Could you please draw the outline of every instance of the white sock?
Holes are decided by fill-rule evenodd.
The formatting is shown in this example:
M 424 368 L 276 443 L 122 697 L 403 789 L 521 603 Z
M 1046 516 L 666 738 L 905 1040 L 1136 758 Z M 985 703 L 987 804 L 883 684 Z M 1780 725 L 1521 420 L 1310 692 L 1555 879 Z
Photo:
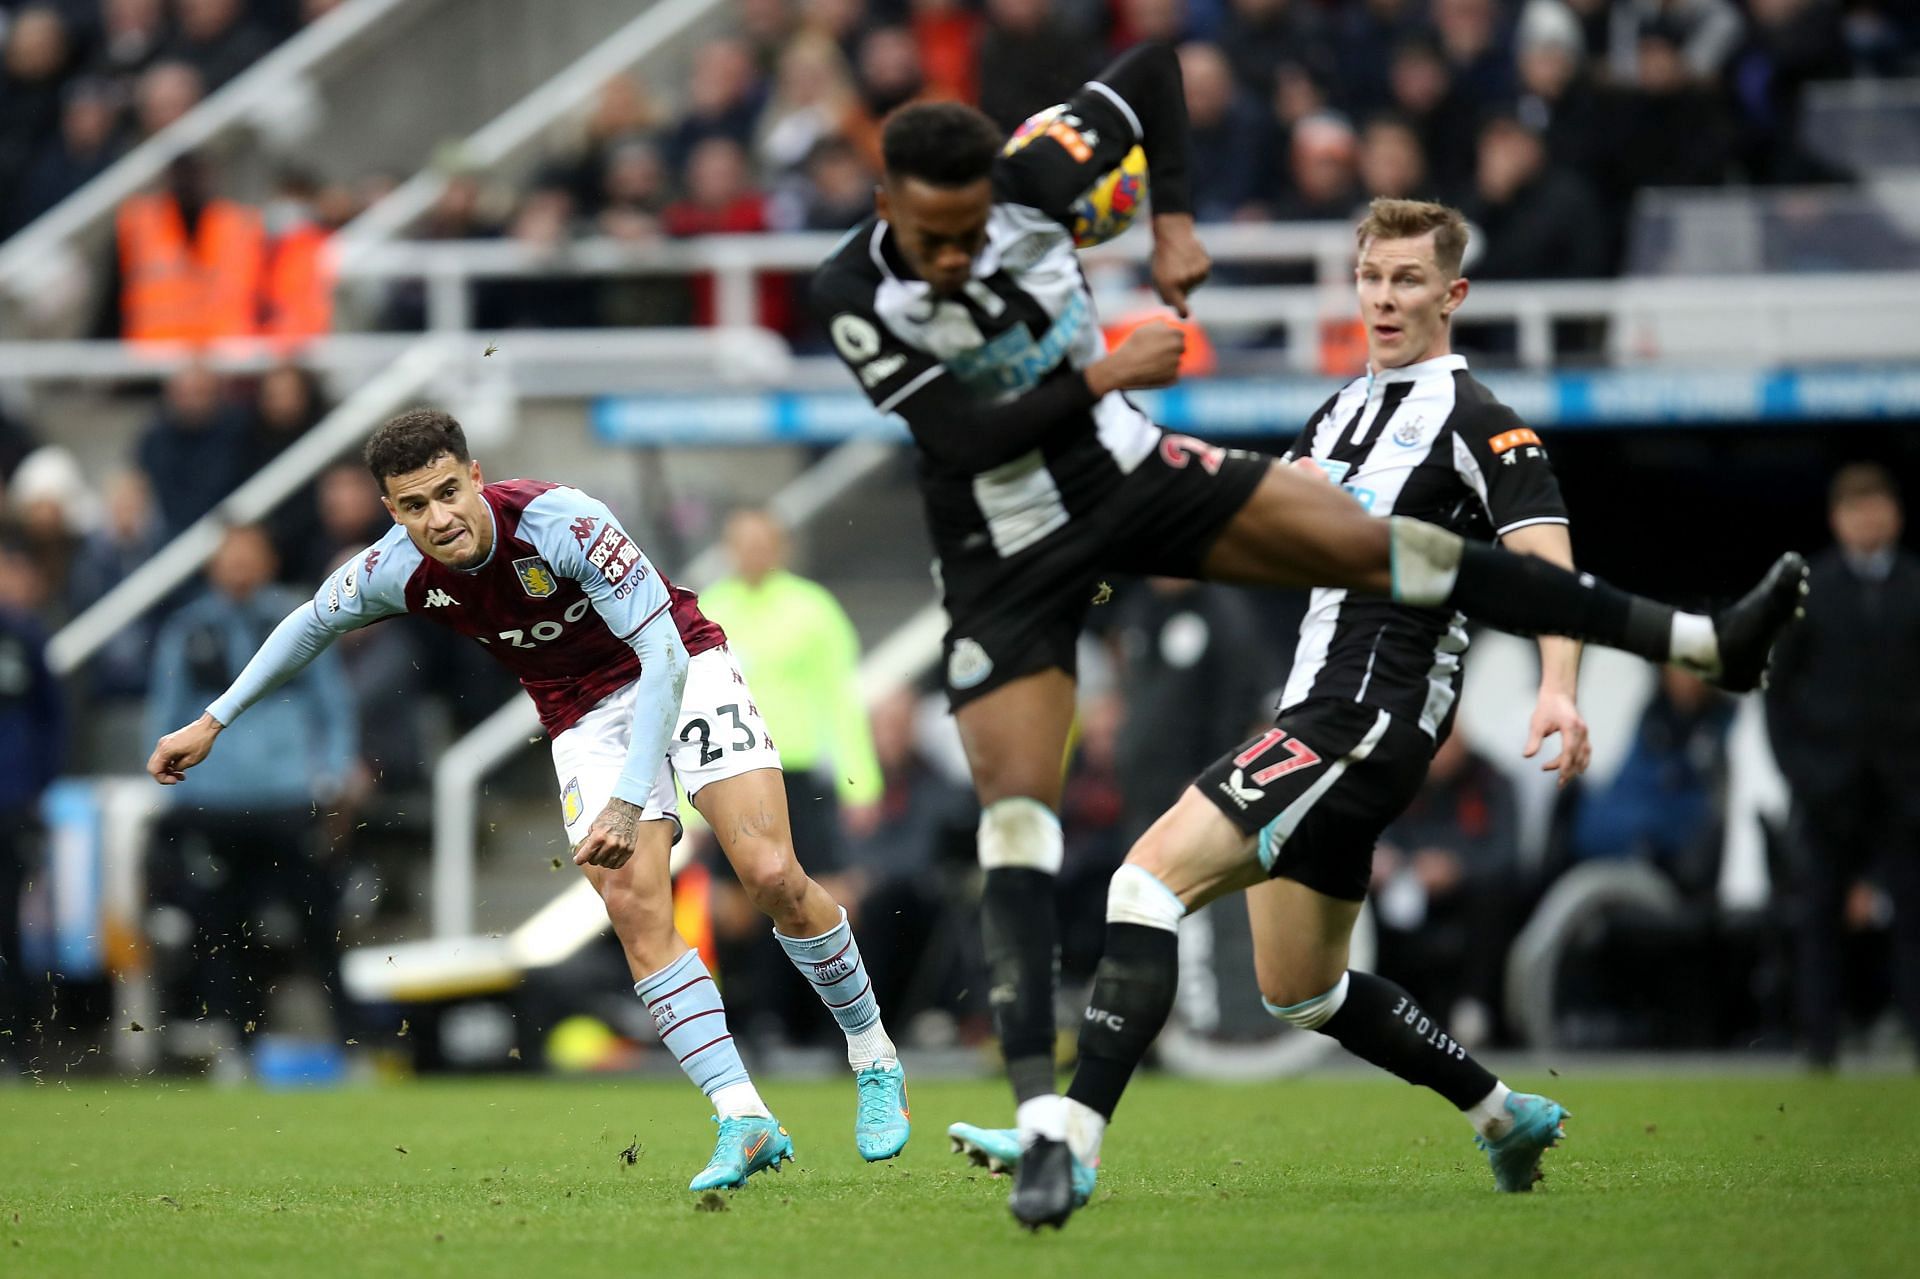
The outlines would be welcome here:
M 877 1021 L 870 1028 L 859 1031 L 847 1033 L 847 1056 L 851 1068 L 857 1072 L 873 1065 L 894 1064 L 897 1060 L 897 1050 L 881 1022 Z
M 1090 1167 L 1098 1167 L 1101 1148 L 1108 1120 L 1092 1108 L 1068 1098 L 1065 1102 L 1067 1142 L 1074 1155 L 1084 1164 Z
M 1039 1137 L 1062 1142 L 1067 1139 L 1067 1115 L 1065 1099 L 1057 1094 L 1049 1094 L 1028 1099 L 1018 1106 L 1016 1114 L 1016 1126 L 1019 1131 L 1023 1150 Z
M 1511 1091 L 1503 1082 L 1496 1081 L 1494 1088 L 1486 1097 L 1463 1113 L 1481 1136 L 1489 1141 L 1496 1141 L 1512 1129 L 1513 1121 L 1504 1104 Z
M 716 1112 L 721 1118 L 748 1117 L 771 1118 L 770 1112 L 751 1081 L 722 1086 L 709 1095 Z
M 1721 670 L 1721 659 L 1712 620 L 1706 615 L 1675 610 L 1672 622 L 1670 642 L 1670 660 L 1705 675 L 1715 675 Z

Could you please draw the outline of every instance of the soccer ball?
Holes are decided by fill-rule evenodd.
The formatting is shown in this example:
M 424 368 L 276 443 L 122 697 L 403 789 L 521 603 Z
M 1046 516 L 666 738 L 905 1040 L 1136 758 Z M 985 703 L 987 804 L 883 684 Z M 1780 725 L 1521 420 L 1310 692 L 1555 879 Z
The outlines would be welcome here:
M 1136 144 L 1116 166 L 1098 178 L 1077 197 L 1071 207 L 1073 239 L 1077 248 L 1092 247 L 1114 239 L 1130 228 L 1147 196 L 1147 163 L 1143 149 Z M 1084 123 L 1062 103 L 1033 114 L 1016 129 L 1004 150 L 1011 155 L 1039 137 L 1051 135 L 1070 153 L 1087 146 L 1081 135 Z

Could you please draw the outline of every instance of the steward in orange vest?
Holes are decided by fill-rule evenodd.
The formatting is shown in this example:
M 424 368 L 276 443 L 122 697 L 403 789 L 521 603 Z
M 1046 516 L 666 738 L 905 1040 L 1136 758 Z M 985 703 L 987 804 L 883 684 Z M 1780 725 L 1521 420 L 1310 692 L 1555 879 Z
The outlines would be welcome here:
M 121 283 L 120 310 L 122 336 L 129 340 L 203 342 L 219 338 L 253 336 L 259 331 L 259 306 L 267 252 L 260 217 L 252 208 L 229 200 L 206 198 L 206 174 L 199 162 L 185 156 L 170 168 L 166 191 L 133 197 L 122 205 L 116 222 Z

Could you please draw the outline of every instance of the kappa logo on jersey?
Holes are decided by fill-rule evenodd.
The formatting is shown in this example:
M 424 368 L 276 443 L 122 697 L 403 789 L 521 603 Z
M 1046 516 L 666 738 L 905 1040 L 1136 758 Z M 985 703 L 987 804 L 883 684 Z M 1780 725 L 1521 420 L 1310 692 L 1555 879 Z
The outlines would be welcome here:
M 1239 768 L 1235 768 L 1228 777 L 1219 784 L 1220 790 L 1240 808 L 1245 809 L 1265 797 L 1265 790 L 1247 785 L 1243 771 Z
M 432 588 L 427 593 L 424 600 L 424 606 L 429 608 L 455 606 L 460 603 L 445 591 L 438 588 Z
M 573 826 L 583 814 L 583 802 L 577 777 L 568 779 L 562 793 L 563 825 Z
M 362 575 L 370 580 L 376 564 L 381 560 L 382 552 L 378 546 L 369 550 L 362 563 Z
M 592 538 L 598 521 L 594 517 L 582 516 L 575 519 L 570 527 L 570 531 L 578 546 L 585 547 Z
M 558 591 L 558 581 L 553 571 L 543 558 L 537 556 L 514 560 L 513 566 L 527 595 L 534 598 L 547 598 Z
M 954 689 L 969 689 L 985 681 L 992 674 L 993 662 L 982 645 L 972 638 L 961 638 L 955 642 L 948 664 L 948 682 Z
M 622 582 L 638 562 L 640 555 L 638 548 L 615 525 L 607 524 L 587 555 L 588 562 L 601 571 L 608 581 L 617 585 Z

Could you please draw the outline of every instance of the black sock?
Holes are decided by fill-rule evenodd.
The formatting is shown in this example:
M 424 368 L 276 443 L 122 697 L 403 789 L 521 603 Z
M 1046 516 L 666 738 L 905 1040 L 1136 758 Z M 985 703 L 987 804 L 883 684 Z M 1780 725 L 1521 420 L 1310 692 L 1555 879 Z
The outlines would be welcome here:
M 1026 868 L 994 868 L 986 871 L 982 907 L 983 932 L 989 979 L 989 1004 L 1017 1102 L 1057 1091 L 1054 1067 L 1055 1024 L 1053 998 L 1056 981 L 1057 953 L 1053 874 Z
M 1449 602 L 1474 620 L 1519 635 L 1556 634 L 1624 650 L 1662 664 L 1670 659 L 1673 608 L 1615 588 L 1589 574 L 1571 572 L 1539 558 L 1469 541 L 1465 547 Z
M 1131 923 L 1110 923 L 1079 1037 L 1079 1061 L 1067 1096 L 1110 1119 L 1133 1073 L 1167 1021 L 1175 999 L 1178 973 L 1178 934 L 1170 930 Z
M 1481 1066 L 1397 984 L 1370 973 L 1350 971 L 1347 997 L 1337 1012 L 1319 1030 L 1340 1042 L 1347 1050 L 1415 1085 L 1427 1086 L 1464 1111 L 1490 1094 L 1499 1080 Z

